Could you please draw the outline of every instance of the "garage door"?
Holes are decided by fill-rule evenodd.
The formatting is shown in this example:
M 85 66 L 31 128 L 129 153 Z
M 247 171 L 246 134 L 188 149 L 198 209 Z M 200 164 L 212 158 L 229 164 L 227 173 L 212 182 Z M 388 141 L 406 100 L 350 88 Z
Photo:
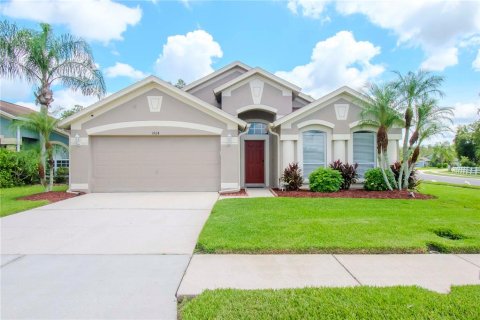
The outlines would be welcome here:
M 91 183 L 93 192 L 144 191 L 218 191 L 220 184 L 220 140 L 218 136 L 133 137 L 99 137 L 92 138 L 92 176 Z

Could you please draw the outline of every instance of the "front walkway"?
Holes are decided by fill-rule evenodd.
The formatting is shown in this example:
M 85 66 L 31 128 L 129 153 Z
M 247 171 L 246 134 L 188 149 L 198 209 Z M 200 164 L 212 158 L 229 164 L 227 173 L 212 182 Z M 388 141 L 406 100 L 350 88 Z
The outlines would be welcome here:
M 175 294 L 190 259 L 200 231 L 218 197 L 218 193 L 143 193 L 89 194 L 9 216 L 1 219 L 1 319 L 176 319 L 177 304 Z
M 363 285 L 378 286 L 415 285 L 443 293 L 448 292 L 451 285 L 480 284 L 480 254 L 461 255 L 441 254 L 423 254 L 403 255 L 399 254 L 379 255 L 351 255 L 311 254 L 309 255 L 194 255 L 190 263 L 177 294 L 178 298 L 197 295 L 207 289 L 225 288 L 248 289 L 267 289 L 317 287 L 339 287 Z

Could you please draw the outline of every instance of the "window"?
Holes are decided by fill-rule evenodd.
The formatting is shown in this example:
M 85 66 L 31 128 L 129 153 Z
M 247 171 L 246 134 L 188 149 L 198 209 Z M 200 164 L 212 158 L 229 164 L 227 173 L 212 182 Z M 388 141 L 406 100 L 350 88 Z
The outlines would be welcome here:
M 353 162 L 358 164 L 358 174 L 362 179 L 366 170 L 370 169 L 375 167 L 375 133 L 371 132 L 361 132 L 363 131 L 353 133 Z
M 325 132 L 313 130 L 303 132 L 303 176 L 308 179 L 309 174 L 316 169 L 321 166 L 325 167 L 326 157 L 326 136 Z
M 249 135 L 263 135 L 268 134 L 268 129 L 267 124 L 259 122 L 251 122 L 250 125 L 248 132 Z

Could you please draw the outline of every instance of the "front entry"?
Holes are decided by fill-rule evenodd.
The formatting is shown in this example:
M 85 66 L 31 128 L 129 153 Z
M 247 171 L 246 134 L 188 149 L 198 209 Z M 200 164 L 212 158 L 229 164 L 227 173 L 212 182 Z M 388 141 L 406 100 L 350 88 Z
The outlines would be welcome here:
M 265 176 L 264 157 L 264 146 L 265 140 L 245 140 L 245 184 L 265 184 L 264 174 Z

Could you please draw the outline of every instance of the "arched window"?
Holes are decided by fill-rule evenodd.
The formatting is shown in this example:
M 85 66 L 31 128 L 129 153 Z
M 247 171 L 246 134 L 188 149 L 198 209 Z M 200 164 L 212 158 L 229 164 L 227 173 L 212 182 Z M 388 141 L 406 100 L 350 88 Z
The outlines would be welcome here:
M 54 168 L 55 172 L 58 167 L 69 167 L 69 150 L 63 146 L 58 144 L 53 144 L 53 150 Z
M 321 131 L 315 130 L 304 131 L 302 136 L 303 140 L 303 174 L 304 178 L 308 178 L 309 174 L 317 168 L 320 167 L 325 167 L 326 163 L 326 133 Z
M 259 122 L 251 122 L 250 125 L 248 132 L 249 135 L 263 135 L 268 134 L 268 129 L 267 124 Z
M 375 168 L 375 159 L 376 155 L 375 146 L 375 132 L 359 131 L 361 132 L 353 132 L 353 162 L 358 164 L 358 172 L 360 177 L 363 177 L 365 171 L 371 168 Z

